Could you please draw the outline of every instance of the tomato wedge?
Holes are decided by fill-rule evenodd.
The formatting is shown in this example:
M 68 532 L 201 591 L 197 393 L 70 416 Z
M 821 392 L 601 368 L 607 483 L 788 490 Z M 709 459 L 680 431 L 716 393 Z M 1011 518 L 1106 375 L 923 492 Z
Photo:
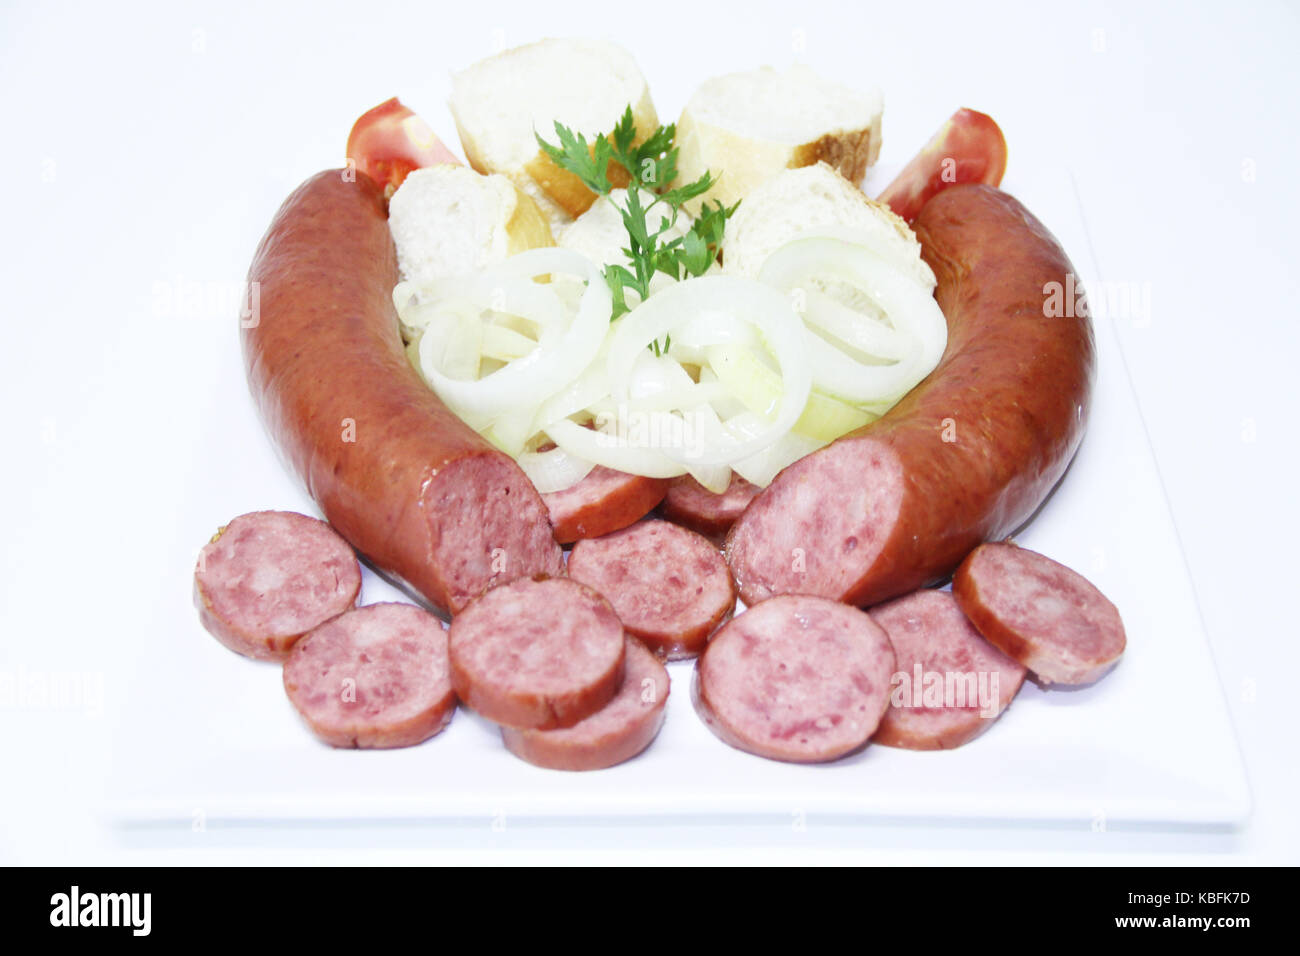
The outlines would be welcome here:
M 363 114 L 354 125 L 347 140 L 347 156 L 351 165 L 368 175 L 385 189 L 385 195 L 391 196 L 412 170 L 441 163 L 461 163 L 423 120 L 394 97 Z
M 878 198 L 909 224 L 929 199 L 950 185 L 958 183 L 982 183 L 995 186 L 1000 184 L 1006 168 L 1007 146 L 1002 132 L 991 116 L 962 107 L 951 116 L 929 142 L 905 167 Z

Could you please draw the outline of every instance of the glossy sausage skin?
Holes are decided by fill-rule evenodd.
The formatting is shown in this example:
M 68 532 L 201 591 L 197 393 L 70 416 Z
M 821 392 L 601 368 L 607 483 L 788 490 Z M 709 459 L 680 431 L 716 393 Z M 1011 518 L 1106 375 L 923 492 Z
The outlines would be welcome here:
M 1046 307 L 1048 283 L 1064 284 L 1074 268 L 1053 236 L 1014 198 L 988 185 L 957 185 L 929 200 L 914 223 L 925 259 L 937 276 L 936 297 L 949 325 L 948 345 L 938 367 L 883 418 L 788 467 L 750 506 L 730 532 L 726 553 L 743 598 L 748 605 L 778 593 L 809 593 L 867 606 L 943 579 L 981 542 L 1006 536 L 1031 516 L 1064 472 L 1082 439 L 1096 364 L 1093 332 L 1085 307 L 1059 317 Z
M 455 612 L 490 586 L 531 573 L 561 573 L 562 561 L 543 502 L 520 469 L 455 416 L 419 378 L 404 356 L 391 296 L 398 269 L 382 191 L 366 174 L 332 169 L 310 178 L 285 201 L 260 244 L 249 272 L 250 289 L 257 289 L 258 310 L 242 327 L 243 350 L 251 390 L 270 433 L 333 527 L 378 567 L 400 579 L 439 608 Z

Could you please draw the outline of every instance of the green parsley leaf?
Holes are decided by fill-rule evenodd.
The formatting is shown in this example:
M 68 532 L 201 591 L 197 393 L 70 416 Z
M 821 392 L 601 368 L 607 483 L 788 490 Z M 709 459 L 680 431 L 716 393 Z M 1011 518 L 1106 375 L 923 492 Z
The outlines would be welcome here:
M 621 216 L 629 241 L 624 250 L 628 265 L 607 265 L 603 274 L 613 296 L 613 320 L 630 310 L 626 292 L 634 291 L 642 302 L 648 297 L 650 280 L 659 272 L 678 280 L 705 274 L 717 259 L 727 221 L 739 206 L 739 202 L 726 209 L 720 201 L 705 202 L 684 236 L 667 238 L 686 203 L 706 193 L 718 181 L 709 171 L 695 181 L 672 187 L 679 174 L 675 124 L 658 127 L 638 144 L 633 110 L 628 105 L 609 137 L 600 134 L 590 145 L 584 136 L 558 123 L 554 124 L 558 145 L 551 144 L 536 135 L 540 148 L 558 167 L 576 175 L 592 192 L 607 196 L 614 187 L 607 173 L 612 161 L 627 171 L 630 182 Z M 651 228 L 651 214 L 660 206 L 657 229 Z M 654 197 L 647 205 L 643 200 L 642 188 Z M 651 343 L 656 355 L 661 354 L 659 342 Z M 661 350 L 667 351 L 671 340 L 667 336 Z
M 559 147 L 548 143 L 538 134 L 534 133 L 539 146 L 558 167 L 574 174 L 593 192 L 603 195 L 608 194 L 612 188 L 608 175 L 608 165 L 612 155 L 612 146 L 603 134 L 597 137 L 594 144 L 589 145 L 585 137 L 555 121 L 554 126 L 559 142 Z
M 681 264 L 692 276 L 701 276 L 707 271 L 716 256 L 710 249 L 707 242 L 693 229 L 684 236 Z
M 625 159 L 633 155 L 632 151 L 636 133 L 631 106 L 629 104 L 612 133 L 612 141 L 614 158 L 626 167 Z
M 716 180 L 710 172 L 706 172 L 698 180 L 680 187 L 666 191 L 660 195 L 663 200 L 673 206 L 679 208 L 686 202 L 699 196 L 706 192 L 715 184 Z

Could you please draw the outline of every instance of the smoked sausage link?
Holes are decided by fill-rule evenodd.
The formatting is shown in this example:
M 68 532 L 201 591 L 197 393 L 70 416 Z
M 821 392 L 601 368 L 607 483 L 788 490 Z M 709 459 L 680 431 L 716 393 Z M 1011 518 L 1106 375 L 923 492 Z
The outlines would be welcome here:
M 241 323 L 244 356 L 251 390 L 270 433 L 318 503 L 330 524 L 378 567 L 402 580 L 438 607 L 455 613 L 487 588 L 524 575 L 562 572 L 562 557 L 543 502 L 521 470 L 450 411 L 421 380 L 404 355 L 391 295 L 399 275 L 382 190 L 362 172 L 330 169 L 309 179 L 284 202 L 259 246 L 249 272 L 251 315 Z
M 1082 439 L 1096 363 L 1093 331 L 1083 301 L 1052 309 L 1049 290 L 1070 288 L 1073 267 L 1057 241 L 1017 200 L 991 186 L 958 184 L 926 203 L 914 224 L 926 260 L 937 276 L 936 298 L 948 322 L 948 344 L 937 368 L 882 418 L 789 466 L 748 508 L 728 535 L 727 557 L 744 601 L 751 605 L 780 592 L 815 594 L 866 607 L 945 578 L 981 542 L 1006 536 L 1031 516 L 1064 472 Z

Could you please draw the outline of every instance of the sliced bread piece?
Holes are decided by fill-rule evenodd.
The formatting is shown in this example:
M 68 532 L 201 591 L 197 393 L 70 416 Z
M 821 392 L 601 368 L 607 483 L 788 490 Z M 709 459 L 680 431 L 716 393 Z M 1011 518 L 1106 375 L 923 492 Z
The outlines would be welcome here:
M 725 271 L 755 278 L 770 253 L 803 234 L 833 234 L 849 237 L 862 235 L 887 252 L 888 259 L 930 290 L 936 285 L 934 273 L 921 258 L 921 247 L 910 227 L 886 206 L 870 199 L 857 187 L 825 163 L 783 171 L 750 194 L 727 223 L 723 241 L 722 263 Z
M 470 274 L 527 249 L 554 244 L 548 223 L 533 201 L 511 181 L 501 175 L 484 175 L 464 166 L 443 164 L 412 171 L 389 201 L 389 221 L 402 278 L 420 285 L 447 276 Z
M 469 164 L 481 172 L 505 174 L 535 200 L 555 228 L 586 211 L 596 197 L 577 177 L 558 168 L 539 148 L 534 134 L 556 143 L 554 124 L 556 120 L 592 141 L 598 134 L 610 134 L 630 104 L 639 139 L 646 137 L 659 125 L 645 79 L 631 56 L 621 46 L 600 39 L 547 39 L 506 51 L 483 60 L 454 75 L 450 105 Z
M 707 170 L 720 177 L 718 183 L 699 201 L 717 199 L 730 206 L 785 169 L 806 166 L 825 160 L 852 183 L 860 182 L 868 166 L 874 163 L 879 153 L 883 99 L 878 91 L 859 93 L 822 78 L 806 66 L 796 65 L 781 73 L 771 67 L 710 78 L 697 89 L 682 112 L 677 128 L 679 182 L 695 181 Z

